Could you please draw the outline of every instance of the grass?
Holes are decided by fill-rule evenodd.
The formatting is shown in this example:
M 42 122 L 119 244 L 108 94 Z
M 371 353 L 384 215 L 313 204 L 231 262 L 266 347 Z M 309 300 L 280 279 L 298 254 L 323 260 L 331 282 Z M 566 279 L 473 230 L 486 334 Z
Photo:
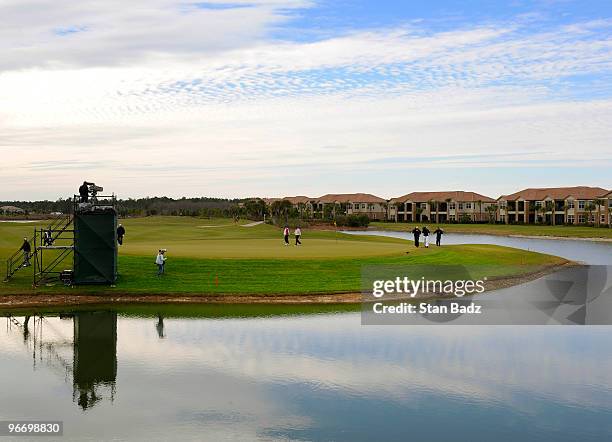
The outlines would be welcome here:
M 125 220 L 126 234 L 124 246 L 120 248 L 119 267 L 120 275 L 116 287 L 97 286 L 65 287 L 59 284 L 31 289 L 31 268 L 20 270 L 9 283 L 0 284 L 0 295 L 28 293 L 58 293 L 177 294 L 309 294 L 361 291 L 361 269 L 367 265 L 429 265 L 434 272 L 444 265 L 479 266 L 488 276 L 510 275 L 564 262 L 561 258 L 515 249 L 490 245 L 457 245 L 416 249 L 406 240 L 371 236 L 355 236 L 323 231 L 304 231 L 303 247 L 283 247 L 280 229 L 267 225 L 242 227 L 230 221 L 172 217 L 152 217 Z M 32 231 L 33 225 L 0 223 L 0 256 L 9 254 L 19 246 L 23 236 Z M 157 278 L 154 260 L 157 248 L 168 248 L 167 274 Z
M 443 223 L 438 225 L 446 232 L 453 233 L 488 234 L 497 235 L 549 236 L 556 237 L 580 238 L 612 239 L 612 229 L 604 227 L 574 226 L 525 225 L 483 224 L 445 224 Z M 414 227 L 426 225 L 433 231 L 438 224 L 432 223 L 405 223 L 401 222 L 395 223 L 375 222 L 370 224 L 370 228 L 376 230 L 411 231 Z

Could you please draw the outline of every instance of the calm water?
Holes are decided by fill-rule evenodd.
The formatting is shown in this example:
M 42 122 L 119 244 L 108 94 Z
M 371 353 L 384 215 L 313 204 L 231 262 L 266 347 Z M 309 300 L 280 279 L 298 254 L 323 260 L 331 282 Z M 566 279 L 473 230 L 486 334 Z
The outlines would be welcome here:
M 442 238 L 442 245 L 449 244 L 492 244 L 517 248 L 564 257 L 571 260 L 597 265 L 612 265 L 612 242 L 598 242 L 582 240 L 533 239 L 532 238 L 506 237 L 491 235 L 446 233 Z M 347 234 L 385 236 L 405 239 L 409 241 L 413 241 L 413 235 L 407 232 L 387 231 L 346 231 Z M 435 238 L 432 236 L 430 241 L 435 244 Z
M 55 419 L 65 421 L 65 440 L 287 440 L 568 441 L 612 441 L 612 327 L 559 327 L 361 326 L 359 313 L 345 312 L 287 316 L 267 316 L 262 307 L 200 306 L 184 318 L 185 307 L 104 309 L 30 319 L 25 330 L 23 312 L 12 320 L 0 318 L 0 419 Z M 224 313 L 246 317 L 219 318 Z M 599 244 L 585 243 L 597 251 Z

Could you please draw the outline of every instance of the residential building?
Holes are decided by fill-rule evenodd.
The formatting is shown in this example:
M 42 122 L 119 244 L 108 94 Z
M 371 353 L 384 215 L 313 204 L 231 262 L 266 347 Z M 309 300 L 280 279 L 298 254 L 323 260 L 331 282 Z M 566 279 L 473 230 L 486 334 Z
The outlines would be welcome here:
M 0 206 L 0 214 L 8 215 L 23 214 L 25 213 L 25 210 L 21 208 L 14 206 L 8 205 L 6 206 Z
M 609 221 L 610 191 L 599 187 L 578 186 L 577 187 L 541 188 L 527 188 L 515 193 L 498 198 L 497 221 L 503 223 L 519 223 L 530 224 L 539 223 L 559 225 L 564 224 L 604 224 Z
M 495 217 L 494 207 L 495 199 L 474 192 L 458 191 L 446 191 L 444 192 L 413 192 L 391 200 L 389 204 L 389 220 L 399 222 L 423 222 L 427 221 L 440 223 L 447 222 L 483 222 Z
M 355 193 L 353 194 L 330 194 L 324 195 L 313 201 L 315 217 L 322 218 L 326 216 L 326 209 L 332 213 L 339 213 L 348 215 L 357 214 L 355 215 L 364 214 L 373 220 L 382 220 L 386 219 L 387 213 L 387 201 L 384 199 L 371 194 L 361 193 Z

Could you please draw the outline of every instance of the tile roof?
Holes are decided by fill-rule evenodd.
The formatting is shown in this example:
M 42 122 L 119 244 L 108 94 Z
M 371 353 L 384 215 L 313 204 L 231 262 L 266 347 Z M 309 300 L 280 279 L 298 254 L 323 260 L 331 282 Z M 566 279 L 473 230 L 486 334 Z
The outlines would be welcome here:
M 326 203 L 331 203 L 336 202 L 340 203 L 347 202 L 372 203 L 385 203 L 386 200 L 371 194 L 363 193 L 355 193 L 353 194 L 327 194 L 322 196 L 317 199 L 319 202 Z
M 571 196 L 577 199 L 593 199 L 603 197 L 610 191 L 597 187 L 578 186 L 576 187 L 542 188 L 527 188 L 509 195 L 503 195 L 498 199 L 511 200 L 523 199 L 528 200 L 543 200 L 549 197 L 555 199 L 564 199 Z
M 393 203 L 409 201 L 422 202 L 426 202 L 432 200 L 441 202 L 450 199 L 456 201 L 474 202 L 479 200 L 485 202 L 495 202 L 495 200 L 489 197 L 474 192 L 456 191 L 445 191 L 441 192 L 414 192 L 392 199 L 391 202 Z

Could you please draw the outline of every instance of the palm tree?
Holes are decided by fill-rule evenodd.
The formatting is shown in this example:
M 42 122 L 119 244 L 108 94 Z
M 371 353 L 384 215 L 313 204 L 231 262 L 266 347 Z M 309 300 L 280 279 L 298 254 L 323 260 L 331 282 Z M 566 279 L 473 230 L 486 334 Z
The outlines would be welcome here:
M 597 225 L 599 225 L 601 220 L 601 207 L 605 204 L 605 200 L 601 199 L 595 199 L 594 202 L 597 208 L 597 222 L 596 220 Z
M 564 212 L 564 223 L 567 224 L 568 222 L 568 211 L 570 206 L 569 205 L 567 202 L 564 202 L 563 208 Z
M 549 200 L 545 202 L 545 207 L 546 213 L 551 212 L 550 219 L 550 224 L 553 225 L 554 225 L 554 202 L 550 200 Z
M 608 208 L 608 223 L 610 228 L 612 228 L 612 206 Z
M 536 218 L 536 222 L 538 222 L 539 218 L 538 214 L 543 217 L 541 219 L 542 224 L 544 222 L 543 215 L 545 210 L 543 206 L 536 206 L 535 208 Z
M 423 208 L 419 206 L 415 210 L 416 217 L 416 221 L 419 222 L 421 221 L 421 215 L 423 211 Z
M 585 209 L 589 215 L 588 217 L 587 224 L 589 224 L 591 223 L 592 213 L 596 208 L 595 204 L 591 201 L 590 201 L 586 204 Z
M 494 217 L 497 210 L 497 206 L 494 204 L 490 204 L 492 205 L 487 206 L 485 210 L 488 212 L 489 219 L 489 223 L 494 223 Z
M 479 221 L 482 221 L 482 205 L 483 201 L 479 199 L 475 202 L 478 204 L 479 208 Z

